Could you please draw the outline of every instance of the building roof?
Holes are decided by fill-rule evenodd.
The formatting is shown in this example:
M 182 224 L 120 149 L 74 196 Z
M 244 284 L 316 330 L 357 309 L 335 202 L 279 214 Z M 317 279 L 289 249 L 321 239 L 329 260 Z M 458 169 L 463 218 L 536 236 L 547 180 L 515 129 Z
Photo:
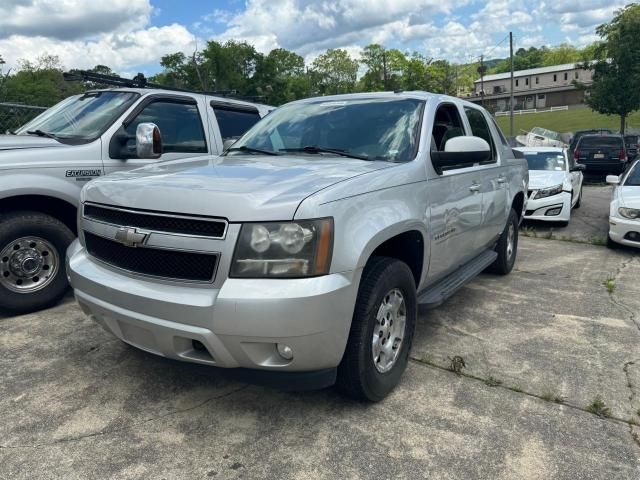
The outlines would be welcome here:
M 540 74 L 559 72 L 576 69 L 577 63 L 569 63 L 571 64 L 553 65 L 555 66 L 542 67 L 524 70 L 514 71 L 514 78 Z M 489 81 L 506 79 L 510 79 L 510 72 L 504 72 L 506 73 L 493 74 L 484 76 L 484 80 L 485 82 Z M 482 80 L 478 79 L 473 83 L 478 83 Z

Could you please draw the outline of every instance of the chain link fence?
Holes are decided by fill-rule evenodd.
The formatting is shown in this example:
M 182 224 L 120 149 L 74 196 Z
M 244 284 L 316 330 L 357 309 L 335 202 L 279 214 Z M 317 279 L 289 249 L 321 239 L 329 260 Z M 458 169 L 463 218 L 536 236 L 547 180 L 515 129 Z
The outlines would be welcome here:
M 7 102 L 0 102 L 0 133 L 5 133 L 17 129 L 47 109 L 46 107 Z

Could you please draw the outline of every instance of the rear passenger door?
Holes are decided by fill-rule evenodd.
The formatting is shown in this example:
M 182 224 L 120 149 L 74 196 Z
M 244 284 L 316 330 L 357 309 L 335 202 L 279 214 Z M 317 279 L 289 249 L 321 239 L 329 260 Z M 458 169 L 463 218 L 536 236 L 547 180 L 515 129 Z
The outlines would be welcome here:
M 492 119 L 487 118 L 487 113 L 482 109 L 465 105 L 464 112 L 472 135 L 482 138 L 490 145 L 492 156 L 490 162 L 478 166 L 478 175 L 480 179 L 480 191 L 482 198 L 482 215 L 481 224 L 475 239 L 475 249 L 483 249 L 495 241 L 505 227 L 508 212 L 507 207 L 507 185 L 506 168 L 501 165 L 501 151 L 503 146 L 497 141 L 489 125 Z
M 236 140 L 241 136 L 261 119 L 260 112 L 255 106 L 223 101 L 215 99 L 210 101 L 211 126 L 213 130 L 213 134 L 217 139 L 217 154 L 222 153 L 225 140 Z

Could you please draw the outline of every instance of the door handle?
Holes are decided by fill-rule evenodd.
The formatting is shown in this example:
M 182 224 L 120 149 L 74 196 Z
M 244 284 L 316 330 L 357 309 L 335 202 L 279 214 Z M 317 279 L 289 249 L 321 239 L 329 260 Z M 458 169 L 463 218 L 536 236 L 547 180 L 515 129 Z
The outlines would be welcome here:
M 497 177 L 497 183 L 502 184 L 506 183 L 506 179 L 503 175 L 499 175 L 501 176 Z
M 478 184 L 472 184 L 469 188 L 470 191 L 473 192 L 479 192 L 480 190 L 480 185 Z

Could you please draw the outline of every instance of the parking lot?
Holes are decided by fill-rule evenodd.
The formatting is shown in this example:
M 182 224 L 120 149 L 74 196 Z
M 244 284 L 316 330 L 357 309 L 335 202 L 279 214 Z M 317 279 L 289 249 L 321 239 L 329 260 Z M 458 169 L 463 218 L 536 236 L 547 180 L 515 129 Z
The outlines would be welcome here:
M 640 368 L 640 256 L 630 249 L 610 250 L 601 245 L 606 233 L 610 187 L 585 186 L 583 203 L 566 229 L 524 224 L 515 269 L 508 278 L 482 274 L 436 310 L 421 311 L 410 364 L 399 387 L 384 402 L 366 405 L 347 400 L 331 389 L 316 392 L 288 393 L 239 382 L 231 372 L 162 359 L 128 347 L 85 318 L 70 298 L 58 306 L 43 312 L 0 320 L 4 355 L 0 360 L 3 381 L 0 385 L 0 478 L 282 478 L 492 478 L 636 479 L 640 477 Z M 457 375 L 451 369 L 457 356 L 466 364 Z

